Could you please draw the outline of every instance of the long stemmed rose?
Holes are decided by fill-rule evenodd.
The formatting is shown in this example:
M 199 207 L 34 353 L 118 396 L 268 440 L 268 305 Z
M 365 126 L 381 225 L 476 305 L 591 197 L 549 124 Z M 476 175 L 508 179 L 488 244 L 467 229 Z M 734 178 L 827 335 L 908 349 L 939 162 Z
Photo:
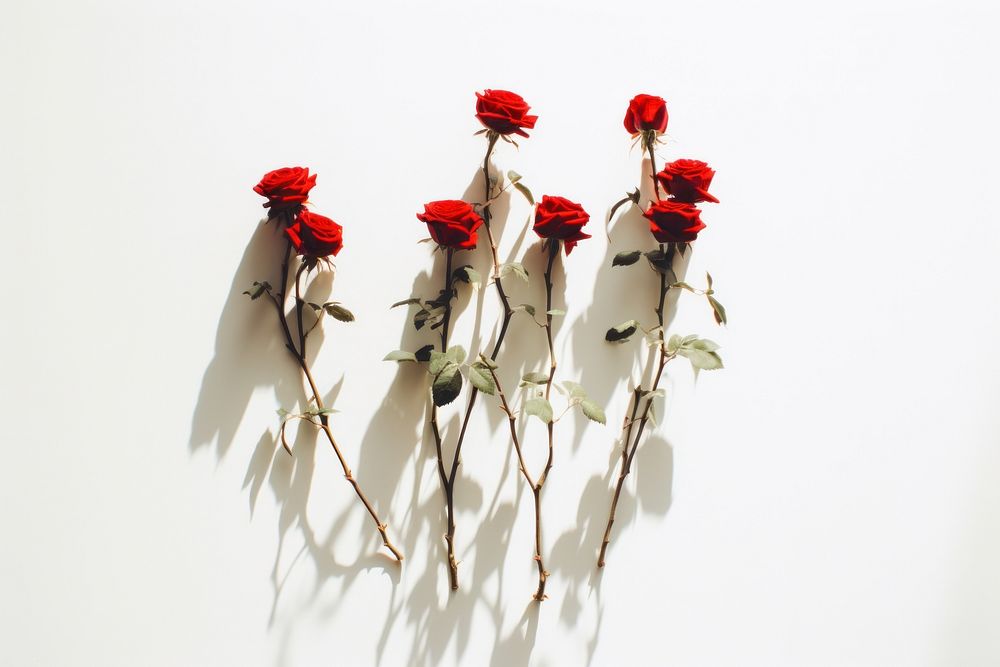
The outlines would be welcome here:
M 277 289 L 266 281 L 257 282 L 246 292 L 253 301 L 264 295 L 273 303 L 287 349 L 299 366 L 309 386 L 312 406 L 302 414 L 291 414 L 284 410 L 279 411 L 284 418 L 280 430 L 280 439 L 288 454 L 293 453 L 286 437 L 286 428 L 290 421 L 302 420 L 319 427 L 326 435 L 342 467 L 346 478 L 371 516 L 386 548 L 401 562 L 404 556 L 389 540 L 384 523 L 361 489 L 332 433 L 328 417 L 334 410 L 324 405 L 321 393 L 307 361 L 307 338 L 326 313 L 343 322 L 354 321 L 354 315 L 337 301 L 320 304 L 308 302 L 303 298 L 303 282 L 307 283 L 312 272 L 333 268 L 331 257 L 336 256 L 343 247 L 342 226 L 330 219 L 305 208 L 310 190 L 315 186 L 316 178 L 306 168 L 295 167 L 275 170 L 265 175 L 253 191 L 267 198 L 268 218 L 279 226 L 287 241 Z M 294 333 L 285 311 L 289 278 L 292 273 L 293 256 L 298 258 L 293 280 L 295 303 L 294 312 L 295 326 Z M 307 329 L 307 318 L 312 320 Z
M 501 139 L 517 147 L 517 143 L 509 135 L 517 134 L 526 138 L 530 136 L 523 130 L 534 128 L 538 116 L 527 114 L 530 108 L 520 95 L 507 91 L 486 89 L 483 94 L 477 93 L 476 118 L 486 127 L 475 134 L 486 134 L 487 147 L 483 162 L 482 171 L 484 179 L 484 200 L 481 210 L 491 252 L 492 264 L 492 278 L 503 312 L 499 332 L 489 358 L 495 361 L 501 348 L 514 311 L 501 280 L 512 272 L 527 281 L 528 274 L 520 263 L 500 264 L 498 250 L 498 240 L 494 238 L 491 223 L 492 217 L 490 204 L 501 192 L 495 192 L 495 182 L 500 179 L 491 176 L 489 168 L 490 159 L 497 141 Z M 508 184 L 514 186 L 534 205 L 532 194 L 520 181 L 520 176 L 514 172 L 508 172 Z M 474 388 L 471 394 L 461 430 L 463 435 L 478 393 L 478 388 Z
M 478 232 L 485 222 L 470 203 L 459 200 L 439 200 L 424 204 L 424 213 L 418 213 L 416 217 L 425 223 L 437 250 L 444 254 L 444 285 L 435 298 L 427 299 L 413 297 L 393 305 L 420 305 L 412 321 L 418 331 L 425 326 L 439 330 L 440 350 L 433 344 L 426 345 L 415 352 L 396 350 L 386 355 L 385 360 L 394 361 L 427 362 L 427 369 L 432 379 L 429 423 L 434 441 L 438 473 L 446 498 L 447 528 L 445 535 L 450 588 L 456 591 L 458 587 L 458 563 L 454 549 L 455 533 L 454 492 L 460 450 L 458 446 L 450 464 L 445 464 L 443 436 L 438 423 L 438 408 L 451 403 L 458 397 L 463 386 L 463 367 L 474 387 L 492 392 L 493 388 L 483 382 L 488 375 L 481 361 L 465 366 L 466 350 L 460 345 L 448 346 L 452 317 L 452 301 L 457 295 L 456 282 L 478 283 L 478 273 L 468 263 L 455 267 L 456 253 L 477 248 Z M 463 422 L 462 436 L 466 433 Z
M 528 136 L 525 130 L 534 128 L 537 117 L 528 113 L 530 107 L 518 94 L 501 90 L 487 90 L 477 94 L 476 117 L 484 126 L 476 135 L 485 135 L 487 145 L 482 167 L 484 179 L 484 200 L 476 205 L 454 200 L 430 202 L 417 217 L 427 224 L 433 240 L 446 255 L 445 286 L 437 297 L 428 300 L 412 297 L 393 305 L 418 305 L 413 321 L 415 327 L 441 328 L 440 337 L 441 351 L 434 350 L 435 345 L 427 345 L 414 352 L 398 350 L 387 354 L 386 360 L 428 362 L 428 370 L 433 378 L 430 424 L 435 443 L 439 476 L 446 497 L 447 529 L 445 536 L 451 590 L 458 589 L 458 562 L 455 555 L 454 489 L 468 426 L 479 392 L 495 393 L 488 369 L 482 359 L 464 367 L 466 352 L 461 346 L 448 347 L 448 326 L 451 320 L 451 300 L 456 295 L 454 281 L 479 284 L 481 274 L 470 265 L 453 266 L 454 252 L 476 247 L 479 226 L 486 230 L 492 258 L 492 279 L 503 310 L 497 335 L 487 360 L 492 364 L 499 355 L 513 315 L 524 310 L 524 306 L 512 306 L 502 283 L 503 278 L 512 273 L 527 281 L 528 275 L 520 263 L 501 264 L 492 225 L 491 203 L 511 185 L 534 204 L 530 191 L 520 181 L 520 175 L 509 171 L 506 185 L 499 187 L 500 178 L 490 174 L 490 158 L 499 140 L 517 145 L 510 135 Z M 443 453 L 443 437 L 437 422 L 437 408 L 452 402 L 461 392 L 463 367 L 468 374 L 472 386 L 451 460 L 446 464 Z
M 557 366 L 553 337 L 553 318 L 563 314 L 562 310 L 553 309 L 553 267 L 562 245 L 567 256 L 579 241 L 591 237 L 581 230 L 590 217 L 580 205 L 564 198 L 545 195 L 536 208 L 533 231 L 544 240 L 541 247 L 547 255 L 547 266 L 544 276 L 546 295 L 544 324 L 539 324 L 545 331 L 549 362 L 547 372 L 529 372 L 522 377 L 521 387 L 528 388 L 519 413 L 515 412 L 508 399 L 497 374 L 497 365 L 482 355 L 480 361 L 488 370 L 495 386 L 501 409 L 508 417 L 511 439 L 517 456 L 519 469 L 533 496 L 535 521 L 534 556 L 538 572 L 538 584 L 532 599 L 540 602 L 545 599 L 545 589 L 548 576 L 543 560 L 541 494 L 553 464 L 554 454 L 554 427 L 556 420 L 550 399 Z M 517 419 L 522 415 L 526 418 L 531 415 L 536 416 L 547 425 L 547 457 L 543 468 L 536 478 L 529 470 L 523 454 L 523 444 L 518 436 Z M 586 416 L 602 424 L 606 421 L 603 410 L 589 399 L 581 386 L 572 382 L 565 382 L 560 390 L 566 394 L 568 404 L 562 414 L 578 404 Z M 534 308 L 527 311 L 534 316 Z
M 650 231 L 659 247 L 645 252 L 639 250 L 619 252 L 613 259 L 612 266 L 627 266 L 636 263 L 643 254 L 658 277 L 659 287 L 658 304 L 655 309 L 657 325 L 647 330 L 651 345 L 657 348 L 655 365 L 645 371 L 640 378 L 652 373 L 652 385 L 646 390 L 639 381 L 630 393 L 630 402 L 622 428 L 623 433 L 618 480 L 613 494 L 609 516 L 598 560 L 598 566 L 603 567 L 620 496 L 647 423 L 652 416 L 654 399 L 664 394 L 659 386 L 666 364 L 678 356 L 686 356 L 696 369 L 709 370 L 723 368 L 717 344 L 696 335 L 665 337 L 664 303 L 670 288 L 682 289 L 707 297 L 717 323 L 726 324 L 725 310 L 715 297 L 711 275 L 707 275 L 707 286 L 703 291 L 677 279 L 672 266 L 676 253 L 683 254 L 704 228 L 696 202 L 719 202 L 708 191 L 715 172 L 703 161 L 682 159 L 668 164 L 657 173 L 655 148 L 667 126 L 668 116 L 665 101 L 659 97 L 641 94 L 631 100 L 623 125 L 640 142 L 651 163 L 654 198 L 644 209 L 643 215 L 649 222 Z M 629 320 L 607 330 L 606 341 L 624 344 L 641 326 L 637 320 Z M 640 187 L 612 207 L 611 216 L 624 203 L 640 206 Z M 667 198 L 661 198 L 661 187 Z

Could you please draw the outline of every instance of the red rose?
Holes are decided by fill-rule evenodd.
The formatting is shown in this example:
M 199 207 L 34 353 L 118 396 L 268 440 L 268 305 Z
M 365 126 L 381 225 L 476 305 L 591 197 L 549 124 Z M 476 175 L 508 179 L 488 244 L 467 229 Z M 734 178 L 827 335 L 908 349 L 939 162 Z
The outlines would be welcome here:
M 310 176 L 308 168 L 296 167 L 286 167 L 265 174 L 260 183 L 252 189 L 269 200 L 263 206 L 267 208 L 272 207 L 272 213 L 282 210 L 298 209 L 307 200 L 309 192 L 316 183 L 316 174 Z
M 631 101 L 624 120 L 624 125 L 630 134 L 635 135 L 643 131 L 653 130 L 660 134 L 666 130 L 668 122 L 668 116 L 665 99 L 659 97 L 643 94 L 638 94 Z
M 477 92 L 476 117 L 486 127 L 500 134 L 505 135 L 515 133 L 524 137 L 530 136 L 520 128 L 533 129 L 537 120 L 537 116 L 526 114 L 530 108 L 521 96 L 508 91 L 486 89 L 483 94 Z
M 716 203 L 720 201 L 707 191 L 716 172 L 703 161 L 689 159 L 680 159 L 665 165 L 664 169 L 657 174 L 657 179 L 665 190 L 674 200 L 679 202 L 694 203 L 706 201 Z
M 442 200 L 425 203 L 425 211 L 415 217 L 427 224 L 431 236 L 435 242 L 442 246 L 455 249 L 474 249 L 477 244 L 477 237 L 476 230 L 483 224 L 483 220 L 468 203 L 460 200 Z
M 669 200 L 661 200 L 651 205 L 644 215 L 650 222 L 650 229 L 656 240 L 662 243 L 675 242 L 690 242 L 696 239 L 699 232 L 707 226 L 700 219 L 700 211 L 694 204 Z
M 582 227 L 589 221 L 590 217 L 580 205 L 562 197 L 544 195 L 536 210 L 533 230 L 542 238 L 560 240 L 564 242 L 566 255 L 569 254 L 578 241 L 592 237 L 582 231 Z
M 295 248 L 298 254 L 314 257 L 325 257 L 331 255 L 337 255 L 343 247 L 342 236 L 342 226 L 327 217 L 301 209 L 295 219 L 294 224 L 286 228 L 285 232 Z

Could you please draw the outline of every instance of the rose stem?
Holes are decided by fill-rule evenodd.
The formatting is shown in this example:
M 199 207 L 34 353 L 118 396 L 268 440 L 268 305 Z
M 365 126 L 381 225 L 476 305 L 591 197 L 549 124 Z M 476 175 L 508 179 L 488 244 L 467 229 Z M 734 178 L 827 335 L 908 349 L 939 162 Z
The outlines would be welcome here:
M 491 250 L 493 265 L 493 276 L 499 298 L 504 310 L 500 331 L 491 354 L 491 360 L 495 361 L 499 353 L 514 311 L 510 305 L 509 299 L 502 285 L 500 274 L 500 265 L 497 244 L 492 234 L 491 225 L 491 212 L 488 204 L 484 204 L 482 217 L 483 217 Z M 489 203 L 492 193 L 489 176 L 489 159 L 499 136 L 495 133 L 490 133 L 488 146 L 483 164 L 483 172 L 485 184 L 485 201 Z M 475 400 L 478 390 L 474 390 L 470 399 L 470 409 Z
M 548 573 L 545 572 L 540 551 L 540 532 L 538 504 L 537 486 L 529 472 L 524 458 L 516 427 L 516 415 L 510 408 L 500 381 L 495 369 L 490 366 L 489 371 L 497 388 L 497 393 L 501 403 L 501 409 L 507 415 L 512 442 L 518 459 L 519 469 L 528 485 L 532 488 L 535 500 L 536 533 L 535 550 L 535 558 L 539 571 L 539 589 L 532 598 L 539 601 L 545 598 L 539 596 L 539 591 L 544 592 L 544 583 Z
M 504 311 L 498 336 L 491 353 L 490 357 L 494 362 L 497 358 L 509 326 L 514 311 L 510 305 L 508 297 L 502 285 L 500 274 L 500 266 L 497 245 L 491 231 L 491 214 L 488 203 L 482 208 L 482 214 L 491 250 L 493 266 L 493 280 L 496 287 L 498 296 Z M 469 399 L 460 430 L 456 448 L 456 454 L 453 462 L 451 474 L 453 478 L 460 462 L 459 454 L 463 443 L 473 408 L 480 391 L 474 386 L 470 393 Z M 488 146 L 482 168 L 485 184 L 485 201 L 489 202 L 492 192 L 489 179 L 489 158 L 500 135 L 490 131 Z
M 324 407 L 318 387 L 306 361 L 305 338 L 302 327 L 302 311 L 304 303 L 300 295 L 299 279 L 303 270 L 298 271 L 295 278 L 296 310 L 297 322 L 299 329 L 300 348 L 297 350 L 284 313 L 283 305 L 286 301 L 286 292 L 289 274 L 289 265 L 293 249 L 293 244 L 289 240 L 281 269 L 281 287 L 277 298 L 272 297 L 286 341 L 286 347 L 298 363 L 310 386 L 317 411 L 322 411 Z M 376 511 L 363 492 L 354 476 L 333 435 L 326 414 L 319 414 L 321 425 L 343 469 L 346 478 L 373 519 L 380 534 L 384 545 L 399 562 L 405 557 L 391 542 L 386 531 L 387 525 L 381 521 Z
M 507 415 L 512 442 L 518 459 L 519 469 L 528 485 L 532 489 L 535 514 L 535 548 L 534 559 L 537 565 L 539 579 L 537 589 L 532 598 L 539 602 L 545 599 L 545 585 L 549 574 L 544 567 L 541 544 L 541 528 L 540 493 L 553 463 L 553 423 L 548 423 L 548 458 L 544 469 L 537 482 L 532 477 L 527 468 L 516 426 L 516 416 L 510 407 L 495 368 L 490 367 L 489 371 L 497 388 L 497 393 L 501 402 L 501 409 Z M 547 312 L 545 325 L 550 358 L 550 371 L 546 386 L 546 399 L 548 399 L 556 365 L 551 326 L 552 315 Z M 559 251 L 559 242 L 550 239 L 551 248 L 545 276 L 547 293 L 546 300 L 546 311 L 551 311 L 551 295 L 552 289 L 551 272 L 554 260 Z
M 539 576 L 538 587 L 533 597 L 537 602 L 545 599 L 545 585 L 549 573 L 545 571 L 542 558 L 540 494 L 553 464 L 554 446 L 554 424 L 551 420 L 547 425 L 548 441 L 548 453 L 545 467 L 537 482 L 532 488 L 534 501 L 535 515 L 535 559 L 538 565 Z M 559 255 L 560 244 L 556 239 L 549 239 L 549 258 L 544 276 L 546 289 L 546 322 L 545 327 L 550 363 L 550 368 L 545 390 L 545 400 L 549 400 L 557 363 L 554 348 L 552 326 L 552 270 L 555 259 Z
M 456 465 L 453 463 L 451 476 L 446 473 L 444 465 L 441 434 L 437 422 L 437 407 L 432 398 L 431 409 L 431 427 L 435 442 L 439 475 L 446 498 L 447 516 L 447 531 L 445 536 L 449 569 L 449 577 L 451 590 L 458 590 L 458 563 L 455 557 L 454 544 L 455 527 L 454 514 L 454 484 L 455 476 L 454 472 Z M 441 329 L 441 350 L 443 354 L 447 352 L 451 312 L 452 282 L 452 266 L 454 249 L 447 247 L 446 254 L 445 286 L 444 295 L 446 300 L 445 311 Z M 458 451 L 456 451 L 454 460 L 458 459 Z
M 509 326 L 514 311 L 510 305 L 509 299 L 502 285 L 500 275 L 500 266 L 497 245 L 491 231 L 491 215 L 488 203 L 483 205 L 482 214 L 491 250 L 493 265 L 493 278 L 497 293 L 504 310 L 498 336 L 490 356 L 494 362 L 497 358 Z M 473 409 L 479 393 L 477 388 L 473 387 L 470 392 L 468 403 L 463 418 L 449 475 L 445 473 L 439 453 L 439 474 L 449 496 L 449 506 L 451 502 L 451 492 L 461 459 L 460 455 Z M 485 186 L 485 202 L 489 202 L 492 192 L 489 174 L 489 160 L 500 135 L 491 131 L 488 135 L 488 145 L 482 167 Z M 451 567 L 452 577 L 452 589 L 457 590 L 457 563 L 454 563 L 452 543 L 449 539 L 450 562 L 455 564 Z M 435 428 L 435 436 L 440 450 L 440 435 Z M 453 539 L 453 525 L 450 530 Z
M 610 539 L 610 534 L 621 489 L 625 478 L 629 473 L 631 462 L 630 451 L 629 447 L 643 391 L 641 386 L 637 386 L 632 393 L 630 403 L 632 407 L 631 414 L 622 427 L 625 433 L 622 443 L 621 465 L 619 479 L 613 499 L 610 515 L 599 557 L 598 566 L 603 568 L 605 560 L 606 549 Z M 651 173 L 656 200 L 660 200 L 660 193 L 658 181 L 654 148 L 655 136 L 652 131 L 646 131 L 644 139 L 644 147 L 649 156 L 651 165 Z M 664 350 L 662 326 L 663 322 L 662 311 L 666 293 L 665 289 L 665 276 L 661 273 L 661 296 L 660 305 L 657 311 L 661 329 L 660 333 L 661 341 L 661 364 L 665 364 L 663 357 Z M 674 246 L 671 244 L 667 260 L 672 264 Z M 648 400 L 647 410 L 644 414 L 643 426 L 648 410 Z M 663 250 L 662 243 L 659 249 Z M 655 384 L 653 390 L 657 389 Z
M 623 443 L 621 468 L 612 501 L 608 520 L 598 560 L 598 567 L 604 567 L 606 553 L 620 495 L 626 478 L 630 472 L 633 460 L 644 429 L 648 420 L 652 404 L 655 396 L 648 397 L 645 402 L 636 435 L 630 447 L 629 442 L 640 401 L 645 392 L 638 385 L 632 395 L 632 411 Z M 660 272 L 660 290 L 659 301 L 656 311 L 659 327 L 659 344 L 658 365 L 650 393 L 657 390 L 666 363 L 674 356 L 667 353 L 664 328 L 664 305 L 669 286 L 665 272 Z M 667 264 L 672 267 L 675 246 L 671 243 L 666 250 Z M 660 252 L 665 252 L 664 244 L 659 245 Z
M 650 159 L 652 179 L 653 180 L 655 196 L 657 201 L 661 200 L 660 191 L 657 175 L 656 161 L 654 149 L 655 142 L 656 140 L 654 131 L 648 130 L 646 134 L 645 147 L 648 153 Z

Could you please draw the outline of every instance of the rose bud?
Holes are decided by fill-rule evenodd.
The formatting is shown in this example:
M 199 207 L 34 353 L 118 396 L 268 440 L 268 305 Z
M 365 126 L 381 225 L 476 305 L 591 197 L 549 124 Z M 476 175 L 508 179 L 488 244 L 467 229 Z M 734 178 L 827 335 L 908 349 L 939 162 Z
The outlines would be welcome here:
M 315 185 L 317 176 L 314 174 L 310 176 L 308 168 L 296 167 L 286 167 L 265 174 L 258 185 L 254 186 L 253 190 L 269 200 L 262 205 L 271 209 L 272 216 L 280 212 L 295 212 L 307 201 L 309 192 Z
M 644 131 L 655 131 L 658 135 L 666 130 L 668 122 L 668 116 L 665 99 L 659 97 L 643 94 L 638 94 L 631 100 L 624 121 L 624 125 L 628 132 L 634 136 Z
M 700 211 L 697 207 L 690 203 L 667 200 L 661 200 L 651 205 L 644 215 L 650 222 L 650 230 L 658 242 L 665 243 L 672 242 L 681 243 L 694 241 L 700 231 L 707 226 L 700 219 Z
M 536 208 L 535 219 L 533 230 L 542 238 L 564 241 L 566 255 L 568 255 L 578 242 L 592 237 L 582 231 L 582 227 L 589 221 L 590 217 L 580 205 L 562 197 L 545 195 Z
M 514 133 L 524 137 L 530 136 L 522 128 L 533 129 L 538 117 L 527 113 L 530 108 L 521 96 L 508 91 L 487 89 L 481 94 L 477 92 L 476 117 L 485 127 L 502 135 L 508 135 Z
M 443 200 L 426 203 L 424 213 L 416 214 L 418 219 L 426 223 L 431 236 L 435 242 L 442 246 L 454 249 L 474 249 L 477 244 L 477 235 L 476 230 L 483 224 L 483 220 L 475 211 L 469 203 L 459 200 Z
M 657 174 L 657 179 L 666 192 L 676 201 L 689 203 L 706 202 L 718 203 L 718 199 L 712 195 L 708 191 L 715 173 L 705 162 L 689 159 L 680 159 L 666 165 L 662 171 Z
M 297 215 L 293 224 L 286 228 L 285 232 L 298 254 L 313 257 L 326 257 L 330 255 L 337 255 L 343 247 L 342 236 L 342 226 L 327 217 L 302 209 Z

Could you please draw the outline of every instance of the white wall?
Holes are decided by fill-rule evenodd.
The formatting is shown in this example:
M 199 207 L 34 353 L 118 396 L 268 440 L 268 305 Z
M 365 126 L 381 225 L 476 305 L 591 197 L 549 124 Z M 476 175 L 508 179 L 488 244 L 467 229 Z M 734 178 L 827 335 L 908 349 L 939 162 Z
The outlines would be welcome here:
M 5 458 L 0 470 L 0 664 L 36 665 L 984 665 L 1000 663 L 1000 504 L 997 187 L 996 9 L 988 2 L 483 3 L 93 2 L 5 2 L 0 30 L 0 179 L 5 237 L 0 259 L 6 306 L 0 341 Z M 654 286 L 631 292 L 646 269 L 609 270 L 608 258 L 644 234 L 634 215 L 617 225 L 610 250 L 599 232 L 566 260 L 566 319 L 557 339 L 566 378 L 581 378 L 609 407 L 607 429 L 571 416 L 559 424 L 557 463 L 544 497 L 551 600 L 534 606 L 530 507 L 496 409 L 476 413 L 458 490 L 462 590 L 449 595 L 442 559 L 443 508 L 429 441 L 421 439 L 421 372 L 379 361 L 386 351 L 419 340 L 388 305 L 431 280 L 432 259 L 414 214 L 426 200 L 462 196 L 484 151 L 473 115 L 474 91 L 488 86 L 518 90 L 541 117 L 530 139 L 498 151 L 497 166 L 517 169 L 536 193 L 566 194 L 600 218 L 638 178 L 641 160 L 620 126 L 625 104 L 638 91 L 661 94 L 671 102 L 666 157 L 697 156 L 714 164 L 720 205 L 709 207 L 688 275 L 712 271 L 732 325 L 721 332 L 698 300 L 683 298 L 674 330 L 703 332 L 721 342 L 728 369 L 697 378 L 681 364 L 671 367 L 669 416 L 640 452 L 604 573 L 593 568 L 608 501 L 615 429 L 625 408 L 624 375 L 638 348 L 608 348 L 600 339 L 608 325 L 635 315 L 650 320 Z M 302 399 L 292 364 L 282 355 L 270 310 L 239 295 L 251 280 L 271 277 L 275 240 L 257 230 L 261 201 L 249 189 L 266 170 L 288 164 L 310 165 L 320 176 L 312 201 L 347 228 L 335 294 L 358 314 L 357 324 L 328 326 L 316 375 L 337 397 L 336 433 L 408 557 L 401 570 L 376 550 L 377 539 L 324 443 L 300 436 L 295 460 L 274 448 L 276 409 Z M 485 337 L 496 313 L 495 295 L 486 291 L 466 306 L 454 336 L 471 346 L 477 308 Z M 511 335 L 510 375 L 541 353 L 539 332 L 521 322 Z M 514 197 L 504 247 L 510 253 L 528 206 Z M 540 280 L 520 295 L 538 300 Z

